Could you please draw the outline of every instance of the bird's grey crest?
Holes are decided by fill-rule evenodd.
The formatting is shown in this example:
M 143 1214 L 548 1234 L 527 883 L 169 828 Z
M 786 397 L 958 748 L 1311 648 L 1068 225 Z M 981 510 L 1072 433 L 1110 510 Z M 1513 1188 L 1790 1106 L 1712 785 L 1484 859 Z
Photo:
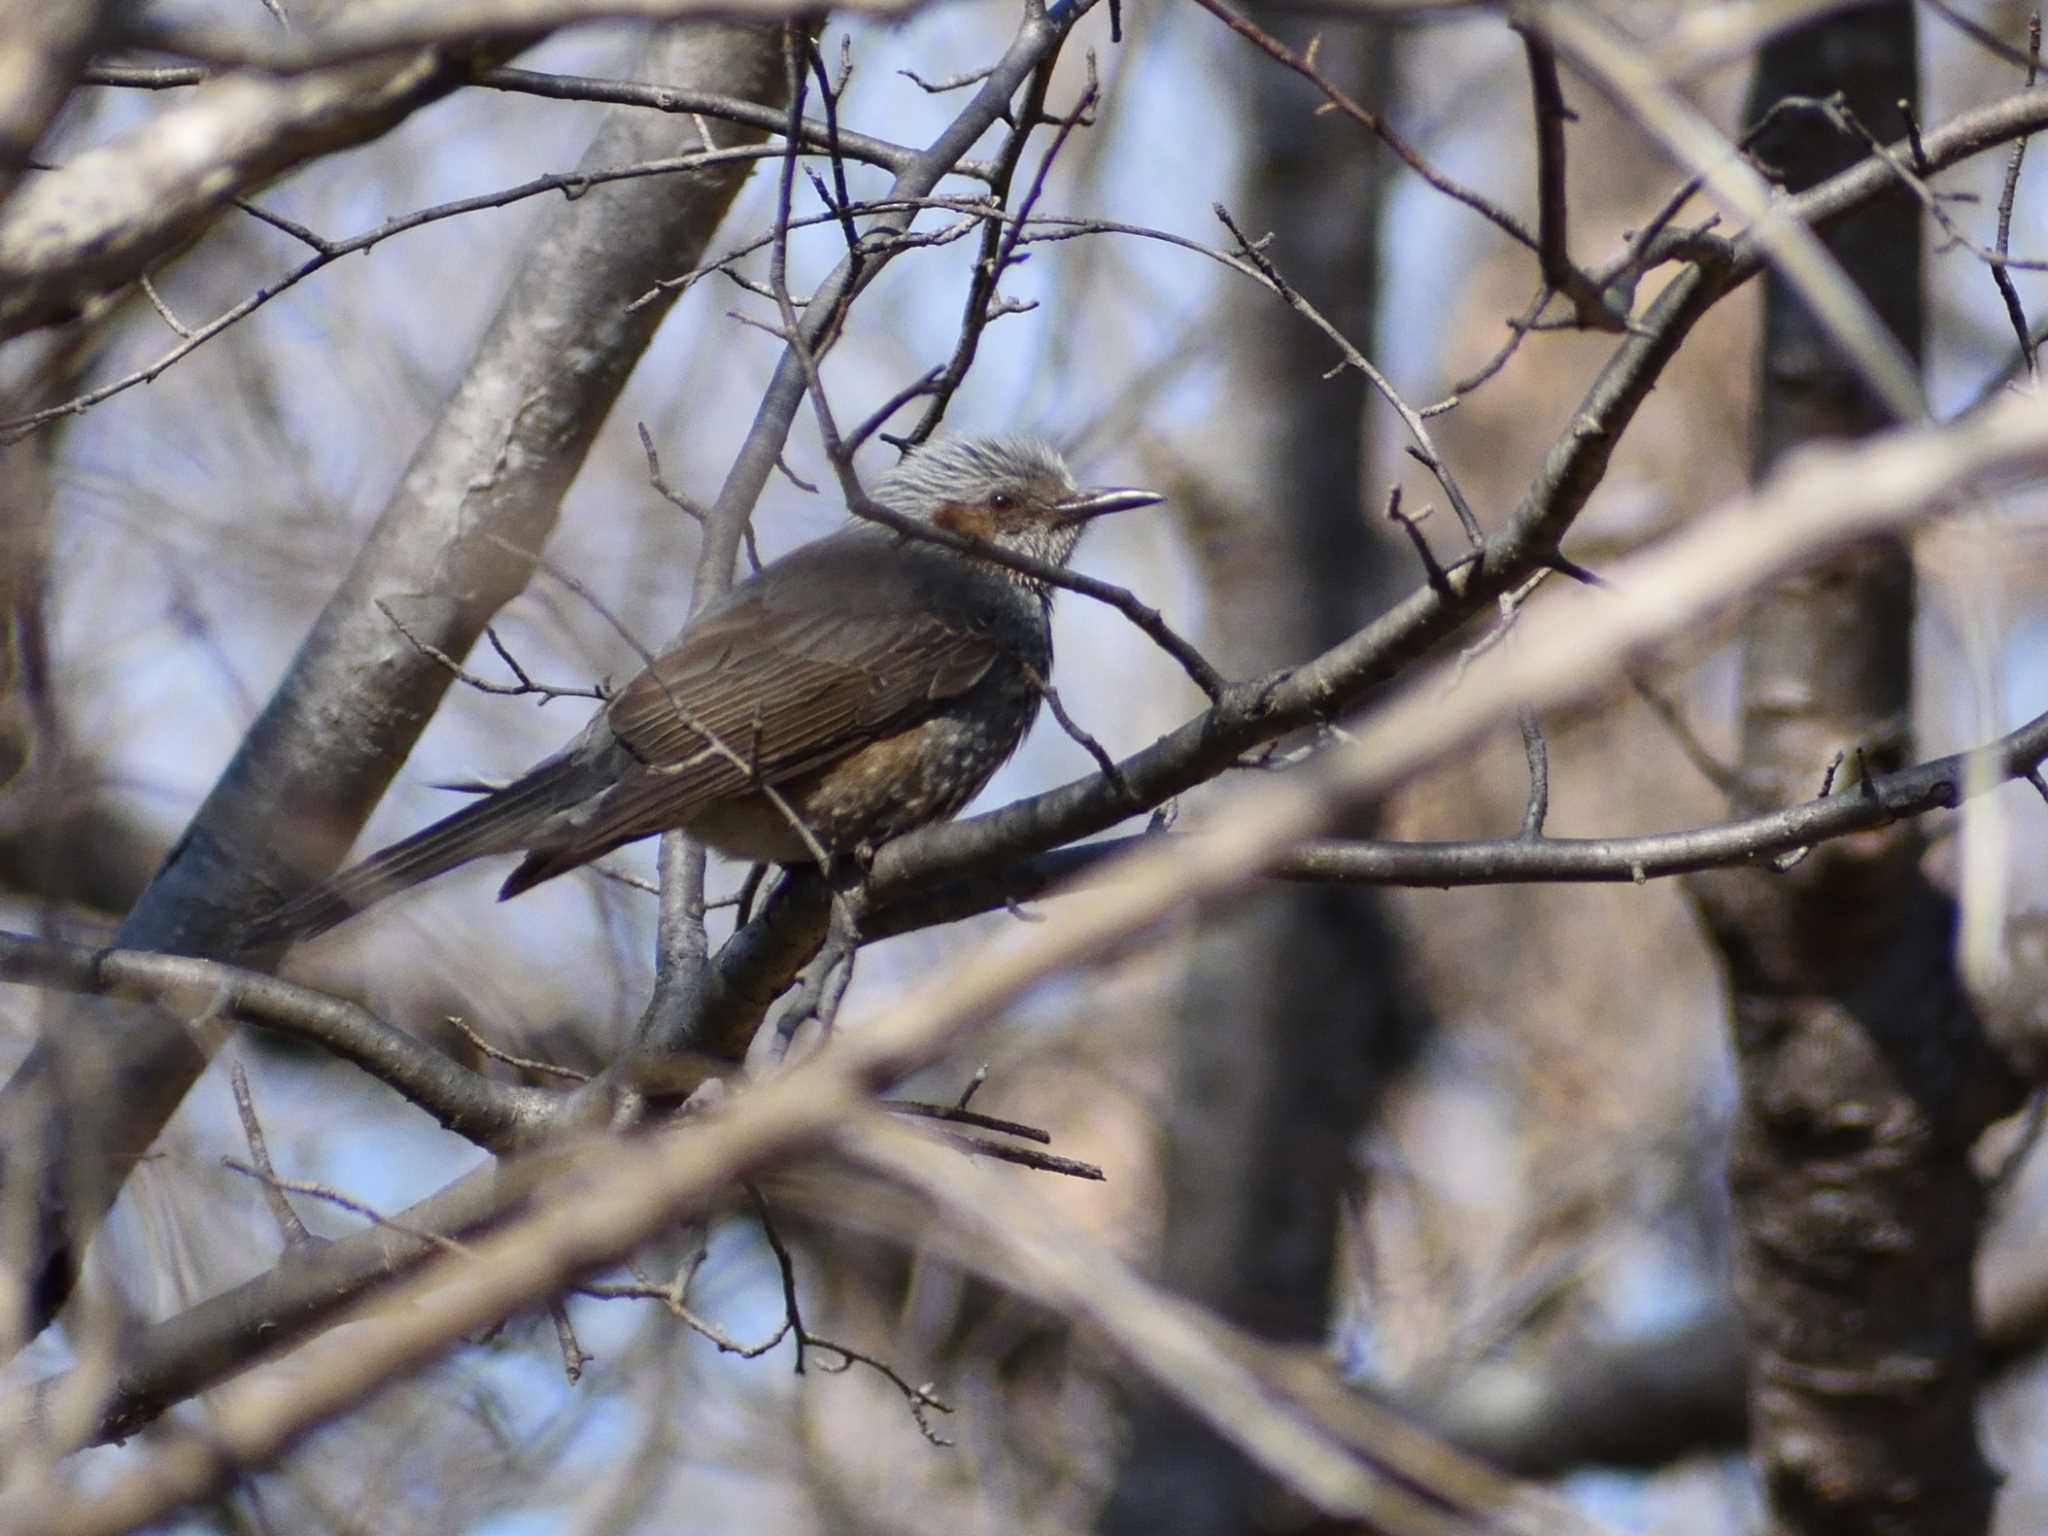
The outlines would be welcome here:
M 981 504 L 999 491 L 1030 490 L 1050 504 L 1074 492 L 1074 481 L 1061 455 L 1044 440 L 1023 436 L 937 437 L 910 452 L 876 484 L 875 499 L 904 513 L 927 518 L 948 503 Z
M 1097 516 L 1159 501 L 1154 492 L 1125 488 L 1078 490 L 1060 454 L 1044 441 L 1019 435 L 969 438 L 936 438 L 910 453 L 876 484 L 875 498 L 896 510 L 954 532 L 975 536 L 1048 564 L 1065 565 L 1088 522 Z M 1010 572 L 1004 578 L 1047 599 L 1049 590 L 1039 578 Z

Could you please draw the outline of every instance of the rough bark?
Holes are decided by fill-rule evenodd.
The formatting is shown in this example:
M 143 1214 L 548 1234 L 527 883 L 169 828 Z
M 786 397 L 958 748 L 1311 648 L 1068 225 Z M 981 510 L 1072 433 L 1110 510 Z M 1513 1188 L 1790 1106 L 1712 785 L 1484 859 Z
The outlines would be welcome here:
M 1737 1213 L 1736 1281 L 1749 1341 L 1750 1440 L 1775 1532 L 1974 1533 L 1987 1527 L 1995 1484 L 1973 1426 L 1979 1363 L 1970 1282 L 1983 1202 L 1967 1156 L 1979 1130 L 2014 1103 L 2015 1084 L 1984 1040 L 1955 973 L 1952 902 L 1921 875 L 1918 830 L 1906 823 L 1823 846 L 1787 874 L 1750 870 L 1697 877 L 1691 888 L 1728 973 L 1741 1095 L 1732 1135 L 1730 1180 Z M 1803 797 L 1840 750 L 1844 785 L 1909 758 L 1914 577 L 1903 541 L 1874 538 L 1757 601 L 1748 616 L 1740 686 L 1740 772 L 1756 794 L 1775 803 Z M 1898 4 L 1823 21 L 1781 36 L 1763 52 L 1751 98 L 1752 117 L 1783 97 L 1844 94 L 1851 109 L 1881 137 L 1902 131 L 1897 103 L 1917 96 L 1912 8 Z M 1769 277 L 1754 443 L 1759 474 L 1800 443 L 1865 434 L 1888 422 L 1789 288 Z M 1920 216 L 1911 198 L 1894 194 L 1830 226 L 1826 244 L 1914 357 L 1921 342 Z M 1797 191 L 1862 157 L 1864 146 L 1814 111 L 1794 110 L 1757 147 Z
M 1661 1468 L 1689 1457 L 1740 1447 L 1748 1434 L 1744 1326 L 1732 1301 L 1681 1327 L 1622 1339 L 1574 1337 L 1551 1341 L 1539 1360 L 1502 1356 L 1426 1394 L 1404 1397 L 1400 1405 L 1450 1442 L 1517 1477 L 1554 1478 L 1591 1466 Z M 1980 1358 L 1986 1380 L 2034 1368 L 2048 1332 L 2048 1261 L 2023 1236 L 1982 1257 L 1977 1276 Z M 2045 995 L 2037 984 L 2029 998 Z

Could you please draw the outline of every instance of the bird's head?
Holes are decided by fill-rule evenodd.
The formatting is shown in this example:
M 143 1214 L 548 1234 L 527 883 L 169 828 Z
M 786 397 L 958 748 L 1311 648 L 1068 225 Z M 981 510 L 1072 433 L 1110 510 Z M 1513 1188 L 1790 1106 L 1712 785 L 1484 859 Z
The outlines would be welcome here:
M 1106 514 L 1153 504 L 1164 499 L 1155 492 L 1129 488 L 1078 488 L 1060 455 L 1045 442 L 1027 437 L 938 437 L 913 450 L 875 486 L 875 498 L 891 508 L 943 528 L 981 538 L 1042 561 L 1065 564 L 1090 520 Z

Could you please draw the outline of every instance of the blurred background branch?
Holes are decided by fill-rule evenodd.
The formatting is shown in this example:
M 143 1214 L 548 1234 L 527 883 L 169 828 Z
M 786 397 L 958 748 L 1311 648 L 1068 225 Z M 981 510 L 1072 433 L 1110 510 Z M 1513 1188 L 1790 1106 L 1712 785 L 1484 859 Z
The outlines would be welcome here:
M 2004 401 L 2044 245 L 2033 162 L 2002 153 L 2047 121 L 2022 9 L 1999 4 L 1912 36 L 1906 6 L 1465 7 L 859 6 L 794 19 L 783 5 L 485 3 L 142 0 L 0 17 L 0 582 L 0 922 L 5 1011 L 0 1326 L 15 1341 L 0 1478 L 53 1528 L 123 1528 L 178 1504 L 225 1529 L 1255 1531 L 1880 1527 L 1904 1488 L 1917 1530 L 2038 1527 L 2040 1115 L 2042 610 L 2038 408 Z M 963 819 L 890 843 L 843 889 L 643 847 L 498 909 L 463 875 L 288 956 L 283 980 L 218 964 L 245 922 L 364 838 L 386 841 L 561 742 L 595 690 L 735 574 L 820 533 L 937 424 L 1050 436 L 1088 480 L 1165 488 L 1170 508 L 1094 534 L 1056 613 L 1059 709 Z M 880 1087 L 982 1117 L 934 1148 L 863 1107 Z M 1786 450 L 1904 417 L 1946 423 L 1811 457 Z M 1213 663 L 1206 690 L 1093 592 Z M 1532 1491 L 1442 1450 L 1412 1419 L 1553 1487 Z M 238 1080 L 207 1055 L 246 1020 Z

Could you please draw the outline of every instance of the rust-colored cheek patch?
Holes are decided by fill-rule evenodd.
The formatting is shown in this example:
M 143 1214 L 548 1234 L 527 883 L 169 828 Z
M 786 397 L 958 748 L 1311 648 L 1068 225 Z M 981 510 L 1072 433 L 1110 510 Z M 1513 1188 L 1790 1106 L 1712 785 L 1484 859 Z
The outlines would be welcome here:
M 932 521 L 935 526 L 966 535 L 992 539 L 996 532 L 995 522 L 986 508 L 974 505 L 948 502 L 942 505 L 933 515 Z

